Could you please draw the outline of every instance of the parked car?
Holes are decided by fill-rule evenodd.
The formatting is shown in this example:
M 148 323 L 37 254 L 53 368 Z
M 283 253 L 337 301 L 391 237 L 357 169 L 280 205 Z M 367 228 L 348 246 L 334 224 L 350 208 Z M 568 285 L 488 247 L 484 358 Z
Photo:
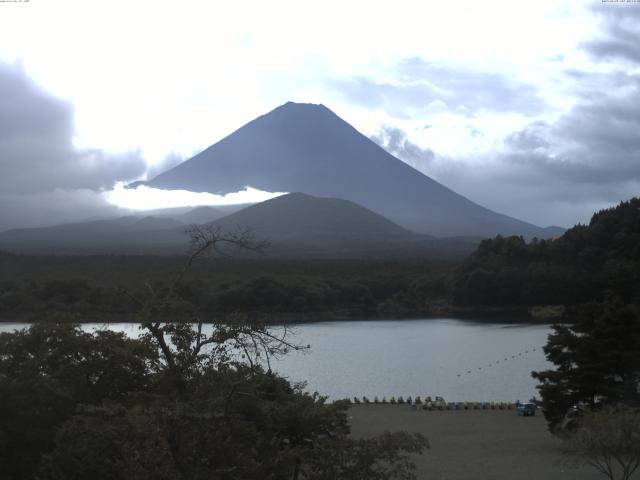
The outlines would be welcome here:
M 536 408 L 537 408 L 535 404 L 531 403 L 522 403 L 517 406 L 516 412 L 517 410 L 517 415 L 522 416 L 535 416 Z
M 579 402 L 571 407 L 567 412 L 564 417 L 559 430 L 562 430 L 570 432 L 574 432 L 578 429 L 586 408 L 586 404 Z

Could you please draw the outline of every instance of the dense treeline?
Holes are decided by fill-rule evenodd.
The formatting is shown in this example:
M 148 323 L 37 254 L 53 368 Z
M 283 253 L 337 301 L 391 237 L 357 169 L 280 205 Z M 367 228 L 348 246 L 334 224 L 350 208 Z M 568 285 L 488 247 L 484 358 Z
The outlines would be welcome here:
M 248 250 L 253 246 L 250 239 L 203 230 L 192 235 L 192 252 L 161 291 L 151 286 L 140 294 L 128 292 L 134 303 L 142 335 L 136 339 L 110 330 L 87 332 L 70 323 L 36 322 L 29 329 L 0 334 L 0 471 L 4 480 L 134 479 L 139 480 L 222 480 L 291 479 L 304 480 L 413 479 L 415 467 L 409 455 L 422 452 L 429 445 L 422 435 L 399 432 L 368 439 L 350 438 L 346 402 L 327 403 L 322 395 L 304 393 L 302 385 L 294 385 L 271 371 L 271 359 L 305 348 L 290 341 L 286 327 L 269 327 L 244 315 L 235 314 L 215 319 L 207 328 L 192 308 L 176 315 L 175 302 L 188 304 L 188 295 L 177 290 L 196 259 L 223 243 L 234 243 Z M 86 296 L 82 284 L 70 282 L 57 291 L 68 300 Z
M 421 452 L 427 445 L 426 439 L 418 434 L 390 433 L 369 440 L 350 439 L 345 402 L 327 404 L 323 397 L 306 393 L 258 364 L 259 359 L 288 347 L 286 341 L 274 341 L 271 331 L 255 325 L 227 320 L 225 325 L 218 325 L 210 336 L 202 335 L 189 324 L 166 324 L 155 338 L 151 333 L 135 340 L 110 330 L 88 333 L 71 324 L 37 323 L 28 330 L 0 334 L 0 471 L 6 480 L 135 479 L 139 480 L 254 479 L 408 479 L 415 478 L 409 454 Z M 237 348 L 247 352 L 242 362 L 232 355 Z M 161 349 L 157 338 L 166 338 Z
M 373 261 L 296 261 L 215 259 L 215 263 L 205 260 L 198 263 L 178 287 L 169 312 L 177 313 L 196 310 L 205 315 L 217 315 L 235 311 L 258 312 L 263 316 L 298 315 L 302 317 L 317 315 L 344 317 L 405 316 L 428 314 L 434 307 L 447 303 L 450 289 L 452 264 L 431 262 Z M 127 292 L 137 294 L 151 286 L 157 292 L 167 288 L 168 272 L 175 269 L 184 259 L 177 257 L 133 256 L 24 256 L 7 254 L 0 257 L 3 269 L 0 278 L 0 317 L 8 319 L 54 319 L 64 317 L 81 320 L 132 316 L 138 307 Z
M 521 237 L 498 237 L 482 241 L 477 250 L 460 265 L 450 261 L 368 260 L 325 260 L 221 259 L 200 261 L 181 283 L 172 307 L 177 312 L 195 308 L 204 315 L 218 315 L 234 311 L 255 312 L 275 318 L 292 314 L 301 320 L 308 318 L 408 317 L 442 313 L 469 307 L 518 307 L 540 305 L 576 305 L 613 296 L 627 303 L 640 303 L 640 199 L 633 199 L 616 207 L 595 213 L 589 225 L 577 225 L 558 238 L 526 241 Z M 124 292 L 135 293 L 150 286 L 159 291 L 167 287 L 162 281 L 183 262 L 183 257 L 107 255 L 79 256 L 31 256 L 0 253 L 0 319 L 38 319 L 63 315 L 80 320 L 119 317 L 125 319 L 135 312 L 135 303 Z
M 589 225 L 577 225 L 557 239 L 525 241 L 522 237 L 499 237 L 483 241 L 474 254 L 467 259 L 460 269 L 455 281 L 453 291 L 453 303 L 460 305 L 485 305 L 498 306 L 559 304 L 570 305 L 602 300 L 609 296 L 619 297 L 624 303 L 640 303 L 640 199 L 635 198 L 617 206 L 594 214 Z
M 577 409 L 599 409 L 605 405 L 624 405 L 636 408 L 640 407 L 640 307 L 632 305 L 625 305 L 616 300 L 601 303 L 589 303 L 573 309 L 572 324 L 555 324 L 544 349 L 547 360 L 555 365 L 554 369 L 532 372 L 533 377 L 540 381 L 538 388 L 542 398 L 541 405 L 551 431 L 559 433 L 577 428 L 580 419 L 576 416 Z

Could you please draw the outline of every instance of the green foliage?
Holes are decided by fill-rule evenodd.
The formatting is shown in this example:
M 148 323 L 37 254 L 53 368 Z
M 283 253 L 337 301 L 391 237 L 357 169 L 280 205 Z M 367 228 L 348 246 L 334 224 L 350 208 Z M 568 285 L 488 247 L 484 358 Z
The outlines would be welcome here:
M 350 439 L 345 403 L 325 404 L 325 398 L 305 393 L 271 372 L 269 359 L 300 347 L 288 342 L 285 331 L 276 332 L 241 315 L 228 316 L 223 322 L 210 323 L 206 334 L 197 316 L 196 295 L 182 280 L 193 263 L 205 250 L 225 241 L 238 246 L 249 245 L 246 237 L 225 236 L 220 231 L 198 231 L 192 235 L 193 252 L 177 275 L 167 285 L 147 284 L 143 294 L 126 293 L 137 306 L 137 317 L 145 334 L 136 340 L 111 332 L 86 333 L 73 324 L 35 324 L 30 330 L 0 335 L 0 393 L 4 393 L 0 441 L 20 447 L 3 449 L 0 460 L 9 480 L 37 478 L 50 480 L 123 478 L 128 479 L 315 479 L 414 478 L 410 454 L 420 453 L 428 444 L 420 435 L 396 434 L 368 440 Z M 273 278 L 260 277 L 249 284 L 258 303 L 284 302 L 288 294 Z M 48 298 L 57 297 L 66 289 L 56 284 Z M 27 387 L 38 393 L 36 397 L 23 403 Z M 159 319 L 181 318 L 188 313 L 188 321 L 165 322 Z M 367 289 L 351 288 L 359 296 L 367 298 Z M 30 415 L 32 408 L 43 411 L 40 415 Z M 322 288 L 315 288 L 317 295 L 326 295 Z M 71 282 L 73 293 L 81 283 Z
M 603 305 L 599 304 L 586 305 L 574 312 L 576 322 L 571 325 L 555 325 L 544 349 L 547 359 L 555 365 L 556 369 L 532 373 L 541 383 L 538 388 L 542 397 L 542 407 L 551 431 L 559 432 L 568 427 L 565 423 L 567 415 L 575 405 L 583 405 L 587 408 L 593 408 L 608 404 L 640 405 L 640 311 L 637 307 L 623 306 L 615 302 Z
M 49 378 L 24 378 L 26 379 L 0 377 L 0 470 L 3 474 L 3 479 L 12 480 L 33 478 L 40 463 L 42 454 L 53 449 L 55 433 L 62 424 L 74 414 L 76 402 L 61 383 Z
M 414 316 L 430 313 L 433 302 L 447 304 L 450 296 L 452 264 L 428 262 L 378 261 L 305 261 L 216 259 L 216 276 L 211 275 L 212 262 L 202 258 L 176 288 L 175 295 L 162 312 L 169 317 L 195 313 L 205 316 L 242 312 L 276 316 L 293 314 L 300 320 L 317 315 L 360 318 L 379 315 Z M 37 256 L 0 255 L 0 318 L 37 320 L 50 319 L 55 315 L 66 315 L 73 321 L 130 319 L 140 307 L 132 298 L 121 294 L 124 288 L 135 296 L 144 295 L 147 283 L 157 292 L 167 292 L 168 270 L 179 268 L 175 257 L 128 256 L 69 256 L 65 257 Z
M 640 303 L 640 198 L 635 198 L 616 207 L 595 213 L 588 226 L 578 225 L 569 230 L 560 238 L 549 240 L 534 239 L 528 243 L 521 237 L 499 237 L 482 241 L 475 252 L 464 262 L 456 276 L 453 292 L 453 303 L 460 305 L 482 305 L 499 306 L 560 304 L 571 305 L 596 300 L 601 301 L 611 294 L 619 297 L 625 302 Z
M 411 460 L 410 455 L 419 453 L 429 446 L 425 437 L 419 434 L 410 434 L 405 432 L 387 433 L 371 440 L 351 440 L 343 439 L 336 444 L 330 441 L 319 442 L 314 448 L 306 472 L 301 478 L 319 480 L 347 479 L 354 480 L 386 480 L 414 478 L 415 467 Z
M 0 334 L 0 379 L 27 380 L 46 379 L 59 383 L 78 403 L 93 402 L 104 399 L 119 400 L 132 393 L 146 390 L 149 382 L 149 374 L 157 368 L 158 353 L 149 341 L 128 339 L 124 334 L 106 330 L 96 332 L 92 334 L 83 332 L 77 325 L 44 323 L 33 325 L 29 330 L 22 330 L 12 334 L 4 333 Z
M 147 337 L 133 340 L 112 332 L 87 333 L 70 324 L 36 324 L 29 330 L 0 335 L 0 465 L 6 480 L 39 478 L 55 480 L 84 479 L 273 479 L 372 478 L 413 478 L 409 454 L 421 452 L 427 444 L 423 437 L 397 433 L 370 440 L 350 439 L 345 403 L 326 404 L 323 396 L 305 394 L 282 378 L 253 364 L 234 363 L 220 346 L 228 340 L 237 347 L 240 338 L 249 333 L 232 329 L 221 330 L 207 353 L 192 355 L 198 331 L 178 324 L 168 331 L 177 368 L 173 370 Z M 166 380 L 180 374 L 183 388 Z
M 119 333 L 106 331 L 89 334 L 70 324 L 36 324 L 28 330 L 0 334 L 0 441 L 3 445 L 0 464 L 4 464 L 9 479 L 31 478 L 39 464 L 41 454 L 51 450 L 56 430 L 74 414 L 76 407 L 81 404 L 94 404 L 104 401 L 126 401 L 130 397 L 153 388 L 151 374 L 156 370 L 158 357 L 156 349 L 143 340 L 132 340 Z
M 211 281 L 206 270 L 188 278 L 186 274 L 203 266 L 193 262 L 208 250 L 226 243 L 238 248 L 253 248 L 249 238 L 204 228 L 192 232 L 192 253 L 175 276 L 149 282 L 149 270 L 141 287 L 126 287 L 127 277 L 116 290 L 115 278 L 103 285 L 77 277 L 49 278 L 6 280 L 0 284 L 0 312 L 21 312 L 27 306 L 39 317 L 55 318 L 59 323 L 37 323 L 29 329 L 0 336 L 0 466 L 6 480 L 146 479 L 319 479 L 414 479 L 410 455 L 421 453 L 428 444 L 420 435 L 388 434 L 376 439 L 351 440 L 344 402 L 327 405 L 323 396 L 307 394 L 271 372 L 269 359 L 300 347 L 288 342 L 285 329 L 277 332 L 238 313 L 208 324 L 206 334 L 199 316 L 206 308 L 277 311 L 285 308 L 301 311 L 348 306 L 367 311 L 377 303 L 364 279 L 373 278 L 378 288 L 395 296 L 398 283 L 404 289 L 416 271 L 406 272 L 406 265 L 396 270 L 390 287 L 385 269 L 370 277 L 359 265 L 349 278 L 335 274 L 313 277 L 306 273 L 237 275 L 220 282 Z M 97 312 L 119 313 L 134 312 L 144 333 L 137 340 L 110 331 L 85 332 L 71 322 L 79 316 Z M 75 259 L 84 267 L 96 265 L 95 259 Z M 117 263 L 123 259 L 100 257 L 98 263 Z M 11 263 L 16 257 L 0 255 L 0 262 Z M 123 265 L 122 275 L 132 265 Z

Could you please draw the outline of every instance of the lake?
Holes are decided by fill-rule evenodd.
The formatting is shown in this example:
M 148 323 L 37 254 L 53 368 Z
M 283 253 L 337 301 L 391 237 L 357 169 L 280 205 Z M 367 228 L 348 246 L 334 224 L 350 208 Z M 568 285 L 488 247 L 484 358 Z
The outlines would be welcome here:
M 293 381 L 307 380 L 309 391 L 316 391 L 333 399 L 365 395 L 371 399 L 375 397 L 441 395 L 448 401 L 504 401 L 527 400 L 537 393 L 530 371 L 551 368 L 541 349 L 551 328 L 547 325 L 511 324 L 494 324 L 442 318 L 419 320 L 379 320 L 324 322 L 295 325 L 293 341 L 303 345 L 311 344 L 311 350 L 304 352 L 294 352 L 272 363 L 273 369 Z M 108 324 L 111 329 L 125 332 L 133 336 L 139 333 L 137 323 Z M 0 324 L 0 332 L 23 328 L 24 324 Z M 82 327 L 89 330 L 105 326 L 97 324 L 86 324 Z

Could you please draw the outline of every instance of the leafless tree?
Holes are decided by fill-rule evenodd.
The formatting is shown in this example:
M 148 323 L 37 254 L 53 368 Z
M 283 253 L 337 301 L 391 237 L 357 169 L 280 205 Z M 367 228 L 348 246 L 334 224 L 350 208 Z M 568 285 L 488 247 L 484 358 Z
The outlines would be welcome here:
M 585 461 L 611 480 L 629 480 L 640 465 L 640 411 L 629 407 L 621 406 L 609 406 L 599 410 L 586 413 L 577 432 L 568 439 L 568 453 Z
M 289 341 L 289 331 L 286 326 L 271 328 L 242 314 L 227 315 L 224 319 L 209 319 L 206 323 L 195 310 L 189 318 L 170 318 L 170 304 L 176 299 L 178 286 L 198 259 L 210 255 L 231 255 L 238 251 L 249 252 L 258 252 L 267 247 L 266 242 L 255 240 L 250 230 L 241 228 L 231 231 L 213 225 L 194 225 L 187 230 L 190 237 L 190 249 L 184 264 L 171 281 L 168 287 L 160 290 L 154 288 L 151 282 L 146 281 L 146 293 L 144 297 L 126 292 L 139 306 L 138 317 L 140 328 L 146 331 L 145 335 L 156 343 L 161 353 L 161 368 L 166 369 L 176 382 L 179 390 L 186 380 L 203 368 L 224 364 L 229 365 L 236 361 L 246 363 L 252 368 L 265 364 L 271 371 L 271 359 L 292 351 L 306 348 Z

